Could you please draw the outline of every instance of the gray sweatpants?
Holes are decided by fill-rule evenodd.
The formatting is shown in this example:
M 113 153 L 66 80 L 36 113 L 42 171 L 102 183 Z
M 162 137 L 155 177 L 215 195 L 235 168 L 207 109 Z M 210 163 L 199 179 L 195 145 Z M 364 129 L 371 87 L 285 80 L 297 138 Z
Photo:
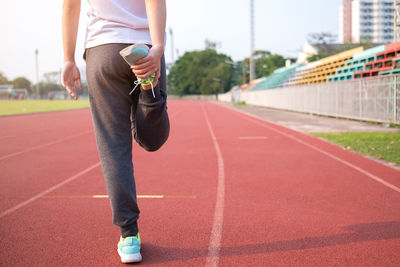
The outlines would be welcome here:
M 113 213 L 113 223 L 121 228 L 122 237 L 133 236 L 138 233 L 137 221 L 140 213 L 137 203 L 135 182 L 133 174 L 132 153 L 132 133 L 137 143 L 148 151 L 157 151 L 166 141 L 169 134 L 169 120 L 167 112 L 166 76 L 164 56 L 161 62 L 161 76 L 155 90 L 156 98 L 153 97 L 151 90 L 143 90 L 139 85 L 131 96 L 129 92 L 133 89 L 136 78 L 128 65 L 119 54 L 120 50 L 128 46 L 128 44 L 109 44 L 87 49 L 85 55 L 87 66 L 86 71 L 91 109 L 97 146 L 107 190 Z

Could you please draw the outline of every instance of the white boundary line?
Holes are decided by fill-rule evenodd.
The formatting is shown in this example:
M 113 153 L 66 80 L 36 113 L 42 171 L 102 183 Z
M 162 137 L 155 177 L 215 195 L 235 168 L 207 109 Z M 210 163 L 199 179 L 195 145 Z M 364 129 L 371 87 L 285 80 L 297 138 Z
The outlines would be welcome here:
M 87 131 L 72 135 L 46 143 L 45 144 L 36 146 L 26 149 L 16 152 L 12 153 L 2 156 L 0 156 L 0 160 L 2 160 L 15 156 L 25 153 L 45 147 L 55 144 L 74 138 L 94 131 L 90 130 L 88 131 Z M 182 112 L 185 109 L 182 109 L 177 111 L 173 114 L 169 115 L 169 119 L 175 118 L 178 114 Z M 10 135 L 6 137 L 12 137 L 12 135 Z M 1 136 L 0 139 L 2 139 Z
M 45 147 L 55 144 L 60 143 L 67 140 L 92 132 L 92 130 L 88 130 L 90 131 L 87 131 L 72 135 L 59 139 L 53 141 L 40 145 L 36 146 L 20 151 L 5 155 L 0 157 L 0 161 L 1 160 L 15 156 L 25 153 L 35 150 Z
M 45 190 L 29 199 L 20 203 L 13 207 L 6 210 L 1 213 L 0 214 L 0 218 L 1 218 L 25 206 L 29 204 L 47 194 L 76 179 L 87 173 L 92 170 L 100 166 L 100 162 L 97 163 L 70 177 L 46 190 Z
M 208 249 L 208 254 L 205 266 L 218 266 L 220 249 L 222 234 L 223 223 L 224 209 L 225 181 L 224 166 L 224 160 L 214 132 L 209 120 L 208 116 L 202 103 L 202 108 L 205 119 L 211 136 L 213 141 L 217 156 L 218 166 L 218 174 L 217 191 L 216 204 L 211 234 L 210 241 Z
M 42 197 L 64 185 L 74 180 L 87 173 L 101 164 L 102 163 L 98 162 L 97 163 L 74 175 L 57 184 L 25 201 L 22 202 L 13 207 L 6 210 L 0 213 L 0 218 L 1 218 L 21 208 Z M 6 155 L 7 156 L 0 157 L 0 160 L 21 154 L 27 152 L 45 147 L 54 144 L 59 143 L 66 140 L 91 132 L 92 131 L 86 131 L 81 133 L 73 135 L 60 139 L 41 145 L 37 146 L 21 151 Z M 176 116 L 180 111 L 172 115 Z
M 283 132 L 267 125 L 259 121 L 258 120 L 264 120 L 256 116 L 243 111 L 229 108 L 222 105 L 218 105 L 235 112 L 241 113 L 244 118 L 249 121 L 274 131 L 295 141 L 315 150 L 341 163 L 349 167 L 354 169 L 372 179 L 399 193 L 400 193 L 400 188 L 386 181 L 355 165 L 330 153 L 323 150 L 315 146 L 297 138 L 289 134 Z M 249 117 L 256 118 L 257 122 L 244 116 L 245 114 Z M 268 121 L 268 123 L 275 124 L 275 123 Z M 283 125 L 279 127 L 284 127 Z

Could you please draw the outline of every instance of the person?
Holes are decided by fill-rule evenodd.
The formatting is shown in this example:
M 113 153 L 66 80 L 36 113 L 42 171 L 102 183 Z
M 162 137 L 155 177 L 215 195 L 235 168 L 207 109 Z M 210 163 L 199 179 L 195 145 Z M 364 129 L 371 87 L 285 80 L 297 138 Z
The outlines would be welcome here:
M 110 200 L 113 216 L 113 223 L 120 228 L 121 234 L 117 249 L 123 263 L 142 261 L 140 248 L 141 244 L 138 226 L 139 210 L 137 203 L 135 180 L 133 174 L 132 151 L 133 136 L 137 143 L 147 151 L 156 151 L 165 143 L 169 135 L 169 120 L 167 110 L 166 75 L 164 55 L 166 14 L 166 0 L 88 0 L 90 8 L 88 15 L 89 19 L 87 27 L 84 57 L 86 61 L 86 72 L 91 110 L 97 146 L 107 191 Z M 81 4 L 80 0 L 63 0 L 62 30 L 64 53 L 64 63 L 61 76 L 62 84 L 75 100 L 79 98 L 76 89 L 81 90 L 80 72 L 75 62 L 75 50 Z M 118 52 L 135 43 L 143 43 L 151 47 L 146 56 L 131 67 L 124 60 Z M 151 85 L 144 85 L 130 93 L 138 80 L 150 77 L 153 73 L 157 73 Z M 154 96 L 152 90 L 154 86 Z

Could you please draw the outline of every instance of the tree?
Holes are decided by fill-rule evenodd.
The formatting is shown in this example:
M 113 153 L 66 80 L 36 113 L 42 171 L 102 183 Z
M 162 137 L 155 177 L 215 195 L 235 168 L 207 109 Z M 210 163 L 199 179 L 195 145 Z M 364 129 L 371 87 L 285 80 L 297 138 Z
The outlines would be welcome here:
M 331 54 L 323 53 L 320 53 L 313 55 L 307 58 L 307 60 L 309 63 L 317 61 L 321 59 L 329 56 Z
M 177 60 L 170 70 L 168 77 L 169 91 L 170 93 L 179 95 L 194 94 L 212 94 L 218 92 L 226 92 L 231 88 L 233 75 L 233 66 L 224 61 L 233 61 L 226 55 L 217 53 L 215 49 L 207 48 L 206 50 L 187 52 Z
M 23 77 L 16 77 L 12 82 L 14 88 L 19 89 L 27 89 L 29 93 L 32 93 L 31 88 L 31 83 L 27 78 Z
M 371 46 L 372 43 L 373 45 L 373 37 L 371 36 L 361 36 L 360 44 L 361 44 L 365 46 Z
M 267 57 L 258 59 L 256 61 L 256 78 L 258 78 L 268 76 L 274 71 L 279 68 L 285 66 L 285 60 L 282 56 L 275 54 L 274 54 Z
M 285 66 L 285 58 L 277 54 L 272 54 L 268 51 L 264 50 L 258 50 L 254 53 L 256 72 L 256 77 L 257 79 L 263 77 L 269 76 L 272 72 L 281 67 Z M 246 74 L 249 73 L 249 58 L 244 59 L 245 70 Z M 249 78 L 247 74 L 246 76 L 246 82 L 250 81 L 249 80 Z
M 0 84 L 9 84 L 9 82 L 6 76 L 1 72 L 0 73 Z
M 256 59 L 259 58 L 263 58 L 267 57 L 271 55 L 271 52 L 266 50 L 257 50 L 253 53 L 253 57 Z
M 337 40 L 336 35 L 335 35 L 331 33 L 324 32 L 320 32 L 322 33 L 313 33 L 309 34 L 307 40 L 311 45 L 315 45 L 318 46 L 318 54 L 313 55 L 307 58 L 308 63 L 309 62 L 313 62 L 329 56 L 336 53 L 336 47 L 332 45 Z
M 40 94 L 42 95 L 46 95 L 51 91 L 62 91 L 66 90 L 60 85 L 55 83 L 42 82 L 39 82 Z M 35 87 L 36 87 L 36 84 L 32 86 Z
M 326 32 L 323 32 L 319 33 L 310 33 L 308 36 L 307 41 L 311 44 L 331 44 L 335 42 L 337 38 L 334 34 Z
M 59 83 L 61 78 L 60 79 L 61 73 L 60 71 L 55 71 L 53 72 L 48 72 L 43 74 L 44 80 L 45 82 L 50 83 Z

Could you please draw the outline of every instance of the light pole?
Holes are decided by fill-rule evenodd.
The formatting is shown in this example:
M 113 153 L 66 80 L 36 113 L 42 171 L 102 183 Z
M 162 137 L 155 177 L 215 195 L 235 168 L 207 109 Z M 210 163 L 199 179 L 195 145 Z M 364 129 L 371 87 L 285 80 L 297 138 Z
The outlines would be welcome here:
M 175 60 L 174 59 L 174 45 L 173 32 L 172 28 L 169 28 L 169 31 L 171 39 L 171 64 L 173 64 Z
M 40 98 L 40 94 L 39 81 L 39 77 L 38 60 L 38 56 L 39 52 L 37 48 L 35 51 L 36 67 L 36 78 L 37 82 L 36 87 L 36 92 L 37 98 L 41 99 Z
M 253 58 L 254 50 L 254 0 L 250 0 L 250 47 L 251 51 L 249 65 L 250 63 L 250 82 L 254 80 L 255 78 L 255 67 Z

